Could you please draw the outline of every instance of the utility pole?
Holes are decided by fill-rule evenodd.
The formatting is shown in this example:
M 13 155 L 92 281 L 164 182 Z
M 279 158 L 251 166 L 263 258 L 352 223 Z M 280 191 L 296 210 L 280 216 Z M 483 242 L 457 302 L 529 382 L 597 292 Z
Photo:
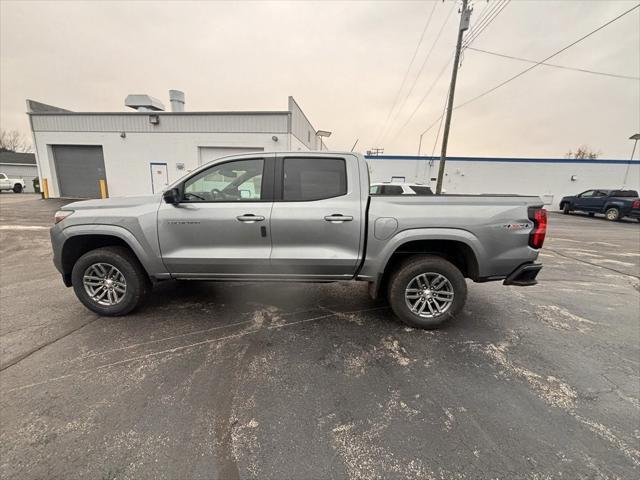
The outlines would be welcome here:
M 471 11 L 468 6 L 468 0 L 462 0 L 461 16 L 460 21 L 455 56 L 452 74 L 449 96 L 444 129 L 441 153 L 436 190 L 436 194 L 441 194 L 445 167 L 448 140 L 452 113 L 455 90 L 457 78 L 457 74 L 461 51 L 463 34 L 469 27 Z

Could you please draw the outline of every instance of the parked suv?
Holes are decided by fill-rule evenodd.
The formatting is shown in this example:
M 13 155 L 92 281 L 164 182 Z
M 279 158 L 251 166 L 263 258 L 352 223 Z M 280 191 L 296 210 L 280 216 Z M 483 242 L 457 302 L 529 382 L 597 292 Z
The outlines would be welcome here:
M 624 217 L 634 218 L 640 220 L 640 199 L 637 191 L 633 190 L 616 190 L 594 189 L 586 191 L 574 196 L 567 196 L 562 198 L 560 204 L 560 209 L 566 214 L 575 211 L 587 212 L 589 216 L 593 216 L 597 213 L 604 214 L 607 219 L 611 221 L 616 221 Z
M 476 282 L 503 280 L 506 285 L 533 286 L 542 265 L 535 263 L 545 238 L 547 217 L 539 196 L 517 196 L 369 195 L 368 167 L 362 154 L 317 152 L 258 153 L 221 158 L 199 168 L 175 183 L 161 195 L 94 200 L 71 203 L 55 214 L 56 225 L 51 229 L 54 262 L 63 279 L 85 306 L 103 316 L 123 315 L 136 308 L 154 283 L 165 280 L 274 281 L 321 282 L 347 280 L 368 281 L 370 296 L 386 295 L 395 314 L 410 326 L 429 329 L 460 313 L 467 297 L 466 277 Z

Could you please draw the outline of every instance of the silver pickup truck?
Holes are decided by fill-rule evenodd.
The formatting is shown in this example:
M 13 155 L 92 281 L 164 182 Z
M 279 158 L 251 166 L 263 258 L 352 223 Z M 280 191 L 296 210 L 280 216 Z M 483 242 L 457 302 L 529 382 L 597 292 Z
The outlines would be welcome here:
M 547 216 L 539 197 L 492 195 L 462 195 L 404 196 L 370 195 L 368 168 L 363 155 L 352 153 L 283 152 L 240 155 L 219 159 L 198 168 L 169 187 L 163 194 L 73 202 L 57 212 L 51 234 L 55 264 L 67 286 L 72 286 L 79 300 L 92 311 L 105 316 L 125 315 L 139 305 L 154 283 L 166 280 L 269 281 L 320 282 L 350 280 L 368 281 L 370 296 L 386 295 L 395 314 L 409 325 L 429 329 L 456 315 L 463 307 L 467 294 L 466 277 L 476 282 L 503 280 L 506 285 L 533 285 L 542 265 L 535 263 L 546 233 Z

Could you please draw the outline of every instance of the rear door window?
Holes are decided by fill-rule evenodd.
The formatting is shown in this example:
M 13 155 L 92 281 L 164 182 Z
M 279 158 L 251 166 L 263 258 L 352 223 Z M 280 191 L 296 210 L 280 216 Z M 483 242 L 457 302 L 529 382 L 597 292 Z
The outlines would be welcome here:
M 300 158 L 290 157 L 283 160 L 283 201 L 310 201 L 326 199 L 341 196 L 347 194 L 347 177 L 345 159 L 317 158 Z

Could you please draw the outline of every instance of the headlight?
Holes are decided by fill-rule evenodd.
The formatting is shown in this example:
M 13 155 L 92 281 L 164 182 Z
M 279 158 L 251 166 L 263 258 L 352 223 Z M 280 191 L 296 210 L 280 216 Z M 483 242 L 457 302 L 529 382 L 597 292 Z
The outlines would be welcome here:
M 60 210 L 55 213 L 54 218 L 54 224 L 56 224 L 60 222 L 73 213 L 75 212 L 71 210 Z

